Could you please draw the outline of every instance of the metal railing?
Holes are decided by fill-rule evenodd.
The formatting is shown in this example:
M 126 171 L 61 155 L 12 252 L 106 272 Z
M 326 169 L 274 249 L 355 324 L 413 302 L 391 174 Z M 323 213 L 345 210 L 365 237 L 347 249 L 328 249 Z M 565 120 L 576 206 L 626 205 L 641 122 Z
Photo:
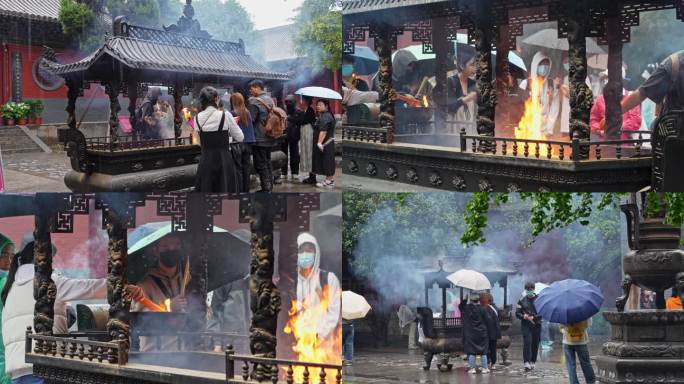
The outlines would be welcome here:
M 527 139 L 494 137 L 475 135 L 467 135 L 463 130 L 460 135 L 460 148 L 461 152 L 481 153 L 508 156 L 520 158 L 551 159 L 575 161 L 586 160 L 590 158 L 600 160 L 604 158 L 603 153 L 603 148 L 609 148 L 614 152 L 613 159 L 622 159 L 629 152 L 631 157 L 638 157 L 643 155 L 642 147 L 652 139 L 644 139 L 641 132 L 638 139 L 595 141 L 575 139 L 568 141 Z
M 342 132 L 342 139 L 378 143 L 387 143 L 388 133 L 388 127 L 376 127 L 360 126 L 344 125 Z
M 74 360 L 87 360 L 91 362 L 96 361 L 100 363 L 123 365 L 127 363 L 128 359 L 128 353 L 125 347 L 127 340 L 122 340 L 110 342 L 95 341 L 78 339 L 79 335 L 68 335 L 50 336 L 38 334 L 33 334 L 32 327 L 28 326 L 26 332 L 26 343 L 25 350 L 26 354 L 32 353 L 38 355 L 66 358 Z
M 194 145 L 191 137 L 187 137 L 166 139 L 139 139 L 132 135 L 118 136 L 114 142 L 111 137 L 94 137 L 86 138 L 86 149 L 90 151 L 122 152 L 126 151 L 146 149 L 188 146 Z
M 226 380 L 230 382 L 236 378 L 236 362 L 242 363 L 240 376 L 244 382 L 253 382 L 270 381 L 274 384 L 278 383 L 281 373 L 282 368 L 285 373 L 285 382 L 289 384 L 295 384 L 295 367 L 302 367 L 303 369 L 301 384 L 326 384 L 328 381 L 328 371 L 333 371 L 334 377 L 334 383 L 339 384 L 342 382 L 342 366 L 334 364 L 314 363 L 280 359 L 238 355 L 236 355 L 230 344 L 226 349 L 225 355 L 226 361 Z M 312 370 L 318 370 L 318 380 L 310 374 Z
M 445 319 L 440 317 L 438 318 L 433 318 L 433 328 L 453 328 L 460 327 L 463 325 L 462 320 L 461 318 L 454 318 L 450 317 Z

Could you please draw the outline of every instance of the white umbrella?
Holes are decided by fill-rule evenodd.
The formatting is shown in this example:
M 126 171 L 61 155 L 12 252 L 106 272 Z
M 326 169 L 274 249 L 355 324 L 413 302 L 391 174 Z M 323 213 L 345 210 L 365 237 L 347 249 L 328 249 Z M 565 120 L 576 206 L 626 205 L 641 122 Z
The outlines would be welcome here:
M 567 39 L 563 38 L 562 39 L 558 38 L 557 29 L 543 29 L 526 38 L 522 42 L 525 44 L 548 48 L 551 49 L 566 51 L 569 49 L 569 44 Z M 594 38 L 586 38 L 586 48 L 587 54 L 603 54 L 607 52 L 603 48 L 599 46 Z
M 343 291 L 342 296 L 342 315 L 343 319 L 350 320 L 364 318 L 371 309 L 371 307 L 364 297 L 355 293 L 351 291 Z
M 317 87 L 314 86 L 310 87 L 306 87 L 298 89 L 294 94 L 302 96 L 307 96 L 317 98 L 333 100 L 342 100 L 342 96 L 337 92 L 331 89 L 323 87 Z
M 476 291 L 486 290 L 491 289 L 491 284 L 487 277 L 481 273 L 473 270 L 461 269 L 447 276 L 447 279 L 457 286 L 460 287 Z

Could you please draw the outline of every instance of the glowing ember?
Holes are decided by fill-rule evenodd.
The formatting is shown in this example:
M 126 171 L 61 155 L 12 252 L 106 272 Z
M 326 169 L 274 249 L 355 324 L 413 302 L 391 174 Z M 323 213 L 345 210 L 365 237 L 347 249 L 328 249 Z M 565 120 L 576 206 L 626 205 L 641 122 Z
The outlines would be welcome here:
M 171 301 L 170 299 L 166 299 L 164 302 L 164 306 L 166 310 L 166 312 L 171 312 Z
M 331 293 L 326 285 L 323 290 L 319 304 L 311 307 L 308 302 L 292 301 L 292 306 L 288 313 L 289 319 L 284 329 L 285 334 L 293 334 L 296 342 L 292 349 L 297 355 L 297 361 L 315 363 L 341 364 L 341 348 L 342 336 L 340 327 L 333 331 L 333 335 L 326 340 L 320 339 L 317 335 L 319 320 L 327 313 L 329 300 L 341 300 L 341 293 L 337 290 Z M 302 382 L 304 367 L 294 367 L 294 377 L 296 382 Z M 312 368 L 309 372 L 309 383 L 319 377 L 320 369 Z M 326 383 L 334 383 L 336 372 L 328 369 Z

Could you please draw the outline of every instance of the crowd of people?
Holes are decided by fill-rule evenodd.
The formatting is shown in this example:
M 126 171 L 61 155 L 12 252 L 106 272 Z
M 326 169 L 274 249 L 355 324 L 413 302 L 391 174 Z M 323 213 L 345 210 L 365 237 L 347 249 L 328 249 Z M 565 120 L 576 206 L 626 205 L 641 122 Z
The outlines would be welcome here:
M 198 106 L 186 114 L 186 121 L 192 135 L 202 148 L 195 186 L 196 192 L 227 192 L 238 193 L 250 191 L 252 171 L 257 175 L 261 192 L 272 192 L 274 184 L 281 184 L 284 179 L 326 189 L 335 188 L 335 134 L 336 120 L 327 99 L 316 99 L 306 96 L 296 97 L 290 94 L 283 100 L 282 108 L 265 90 L 265 84 L 260 80 L 252 80 L 247 87 L 247 97 L 238 92 L 221 96 L 216 88 L 209 86 L 202 88 L 198 97 Z M 134 136 L 147 140 L 175 138 L 173 101 L 162 95 L 159 87 L 151 87 L 138 107 L 130 128 Z M 287 159 L 279 172 L 274 172 L 271 156 L 273 151 L 281 149 Z M 273 129 L 282 123 L 282 129 Z
M 472 46 L 458 44 L 451 70 L 447 72 L 446 105 L 438 105 L 432 94 L 436 79 L 431 65 L 423 64 L 405 49 L 398 50 L 393 57 L 393 71 L 392 84 L 396 97 L 396 113 L 395 130 L 397 134 L 405 133 L 407 126 L 416 124 L 417 108 L 428 107 L 445 109 L 447 113 L 446 125 L 442 127 L 435 126 L 429 131 L 423 129 L 423 133 L 445 133 L 458 134 L 463 127 L 468 135 L 476 135 L 477 101 L 475 51 Z M 570 104 L 569 60 L 567 51 L 548 49 L 533 53 L 528 65 L 521 58 L 517 66 L 509 64 L 507 78 L 495 79 L 504 92 L 498 96 L 497 111 L 497 123 L 500 135 L 513 136 L 514 132 L 509 129 L 518 126 L 524 113 L 525 105 L 533 95 L 537 95 L 541 115 L 538 136 L 550 139 L 569 139 L 571 135 L 570 124 L 571 109 Z M 588 73 L 585 81 L 595 98 L 590 117 L 590 133 L 593 140 L 621 139 L 626 140 L 638 138 L 639 132 L 653 130 L 654 123 L 659 116 L 670 110 L 680 110 L 684 94 L 684 77 L 679 69 L 684 56 L 683 50 L 672 54 L 661 63 L 647 65 L 641 75 L 644 84 L 633 90 L 628 90 L 627 64 L 623 63 L 622 76 L 624 87 L 622 93 L 622 123 L 618 133 L 609 133 L 606 128 L 606 105 L 603 93 L 608 83 L 609 74 L 605 67 L 587 67 Z M 368 80 L 352 75 L 344 88 L 346 106 L 378 102 L 379 82 L 377 73 Z M 435 119 L 426 119 L 422 125 L 428 127 Z M 534 93 L 533 86 L 541 87 Z M 346 71 L 353 74 L 353 67 Z M 403 113 L 408 107 L 411 113 Z

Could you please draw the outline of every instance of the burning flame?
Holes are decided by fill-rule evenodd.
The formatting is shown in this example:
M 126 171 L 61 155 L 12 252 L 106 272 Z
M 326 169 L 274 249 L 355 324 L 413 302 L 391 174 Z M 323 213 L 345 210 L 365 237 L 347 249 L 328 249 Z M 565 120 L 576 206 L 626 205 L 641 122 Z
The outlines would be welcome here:
M 428 108 L 429 106 L 428 100 L 426 95 L 423 95 L 422 99 L 423 105 L 423 107 Z
M 191 120 L 192 116 L 190 112 L 187 107 L 182 108 L 183 118 L 187 121 Z
M 342 336 L 340 327 L 334 330 L 332 335 L 327 339 L 322 339 L 317 336 L 318 324 L 327 312 L 330 300 L 341 300 L 341 293 L 337 290 L 331 293 L 328 286 L 324 286 L 320 301 L 317 305 L 312 305 L 307 301 L 301 302 L 294 300 L 291 308 L 288 312 L 289 319 L 284 329 L 285 334 L 293 334 L 296 342 L 292 349 L 297 355 L 297 361 L 336 364 L 341 364 L 341 348 Z M 294 377 L 296 382 L 302 382 L 304 367 L 294 367 Z M 309 370 L 309 382 L 317 381 L 321 369 L 313 368 Z M 327 370 L 327 383 L 335 383 L 336 372 L 331 370 Z
M 543 140 L 547 140 L 546 136 L 542 131 L 543 117 L 542 110 L 541 97 L 544 90 L 544 79 L 540 77 L 534 76 L 530 80 L 530 97 L 525 101 L 524 108 L 524 113 L 518 125 L 515 129 L 515 137 L 520 139 Z M 540 155 L 544 157 L 547 152 L 547 146 L 542 144 L 540 147 Z M 554 147 L 552 155 L 557 155 Z
M 166 310 L 166 312 L 171 312 L 171 301 L 170 299 L 166 299 L 165 301 L 164 299 L 164 306 Z

